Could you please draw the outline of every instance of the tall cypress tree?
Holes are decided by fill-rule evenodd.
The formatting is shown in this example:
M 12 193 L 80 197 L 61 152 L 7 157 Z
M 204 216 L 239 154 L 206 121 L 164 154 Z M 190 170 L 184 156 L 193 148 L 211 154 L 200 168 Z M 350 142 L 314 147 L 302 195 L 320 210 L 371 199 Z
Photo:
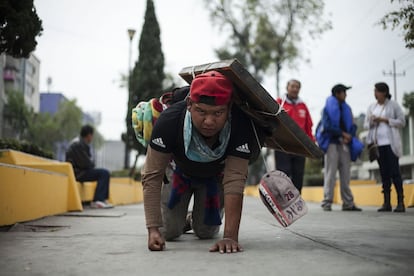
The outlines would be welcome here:
M 143 148 L 137 141 L 132 126 L 131 111 L 139 101 L 147 101 L 154 97 L 158 97 L 161 95 L 163 87 L 162 85 L 165 77 L 164 70 L 164 56 L 162 50 L 160 36 L 160 28 L 155 14 L 154 5 L 152 0 L 147 0 L 147 4 L 144 23 L 141 34 L 139 44 L 139 57 L 130 76 L 129 83 L 129 92 L 128 109 L 126 118 L 127 130 L 127 140 L 129 148 L 138 150 L 140 153 L 145 152 Z

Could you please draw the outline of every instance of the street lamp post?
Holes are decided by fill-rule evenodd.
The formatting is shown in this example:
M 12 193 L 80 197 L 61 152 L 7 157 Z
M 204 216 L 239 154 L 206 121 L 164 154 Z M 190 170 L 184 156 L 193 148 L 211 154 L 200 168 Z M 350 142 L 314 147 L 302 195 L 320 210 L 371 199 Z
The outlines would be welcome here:
M 131 67 L 131 61 L 132 45 L 132 41 L 134 36 L 136 32 L 136 30 L 132 29 L 128 29 L 127 31 L 129 39 L 129 49 L 128 64 L 127 83 L 127 90 L 128 100 L 129 102 L 130 92 L 130 87 Z M 124 168 L 127 169 L 129 168 L 129 155 L 130 151 L 129 144 L 128 135 L 128 131 L 127 129 L 127 134 L 125 140 L 125 149 L 124 164 Z

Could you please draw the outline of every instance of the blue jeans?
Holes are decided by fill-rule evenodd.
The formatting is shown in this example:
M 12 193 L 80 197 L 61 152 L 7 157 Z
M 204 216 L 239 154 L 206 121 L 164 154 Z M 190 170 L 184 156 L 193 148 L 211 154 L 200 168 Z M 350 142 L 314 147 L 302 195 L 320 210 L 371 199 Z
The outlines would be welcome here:
M 92 181 L 97 181 L 97 183 L 94 196 L 93 201 L 104 201 L 108 199 L 109 197 L 109 184 L 110 174 L 108 170 L 100 168 L 95 168 L 97 169 L 91 169 L 86 171 L 82 176 L 77 179 L 77 181 L 81 182 Z

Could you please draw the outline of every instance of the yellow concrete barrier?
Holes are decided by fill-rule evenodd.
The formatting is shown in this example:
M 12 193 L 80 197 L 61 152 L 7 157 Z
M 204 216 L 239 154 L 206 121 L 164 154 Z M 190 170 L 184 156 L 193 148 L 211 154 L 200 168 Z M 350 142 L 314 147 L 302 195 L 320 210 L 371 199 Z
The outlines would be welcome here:
M 67 178 L 65 175 L 48 171 L 0 163 L 0 225 L 10 225 L 19 222 L 41 218 L 42 217 L 67 212 L 68 188 Z
M 351 185 L 350 187 L 354 196 L 354 201 L 356 205 L 361 206 L 381 206 L 383 202 L 382 186 L 378 184 L 367 184 L 365 185 L 359 184 L 355 185 Z M 303 187 L 302 192 L 302 196 L 305 201 L 314 202 L 320 203 L 323 198 L 323 187 Z M 404 184 L 404 200 L 405 206 L 414 206 L 414 184 Z M 334 192 L 334 198 L 333 202 L 336 204 L 342 204 L 340 193 L 339 184 L 336 184 Z M 397 198 L 396 193 L 394 187 L 392 187 L 391 192 L 391 203 L 394 207 L 397 203 Z
M 68 211 L 79 211 L 83 210 L 80 198 L 79 190 L 78 189 L 76 180 L 74 176 L 73 169 L 71 164 L 67 162 L 57 162 L 53 163 L 33 163 L 23 164 L 28 167 L 43 169 L 64 174 L 67 176 L 68 186 Z
M 350 182 L 350 184 L 351 186 L 356 185 L 373 185 L 377 184 L 376 180 L 372 180 L 358 179 L 352 179 Z M 339 184 L 339 182 L 337 179 L 336 184 Z
M 18 151 L 6 149 L 2 149 L 1 151 L 0 149 L 0 163 L 14 164 L 25 163 L 29 163 L 33 162 L 38 163 L 43 163 L 58 162 L 58 161 L 37 156 Z
M 350 187 L 353 193 L 355 204 L 359 206 L 381 206 L 383 203 L 382 186 L 378 184 L 371 184 L 376 182 L 375 181 L 360 180 L 352 183 Z M 322 202 L 324 193 L 323 187 L 308 187 L 306 186 L 302 188 L 302 197 L 305 201 L 318 203 Z M 405 206 L 414 206 L 414 183 L 412 184 L 404 184 L 404 200 Z M 256 184 L 245 188 L 245 195 L 259 197 L 258 187 Z M 333 203 L 338 204 L 342 204 L 342 202 L 340 194 L 339 183 L 337 182 L 334 189 L 334 194 Z M 394 207 L 397 203 L 397 196 L 394 187 L 391 188 L 391 203 Z M 362 184 L 364 183 L 372 183 L 370 184 Z
M 411 194 L 407 194 L 406 190 L 405 193 L 405 197 L 408 198 L 408 202 L 406 206 L 410 207 L 414 207 L 414 183 L 410 185 L 413 185 L 409 187 L 413 187 L 411 189 Z
M 73 169 L 71 164 L 66 162 L 60 162 L 12 150 L 0 150 L 0 163 L 1 167 L 0 176 L 0 214 L 1 216 L 0 225 L 4 225 L 8 223 L 12 224 L 20 221 L 37 219 L 44 216 L 72 211 L 83 211 L 82 202 L 92 201 L 95 192 L 96 182 L 87 182 L 83 184 L 78 183 L 75 179 Z M 115 205 L 138 203 L 143 202 L 142 184 L 130 178 L 115 177 L 110 179 L 110 188 L 109 201 Z M 32 204 L 37 205 L 40 201 L 42 204 L 42 208 L 31 208 Z M 66 197 L 62 200 L 62 196 Z
M 138 203 L 143 201 L 143 197 L 142 186 L 141 182 L 135 181 L 131 178 L 113 177 L 110 180 L 110 202 L 115 205 L 121 205 L 125 204 Z
M 305 201 L 312 202 L 320 202 L 322 201 L 324 196 L 323 187 L 315 186 L 311 186 L 313 187 L 303 187 L 302 190 L 302 197 Z M 335 197 L 336 197 L 336 193 L 334 192 L 334 203 L 337 199 Z
M 383 203 L 382 185 L 372 185 L 350 186 L 354 196 L 354 200 L 357 205 L 364 206 L 381 206 Z M 404 202 L 405 206 L 410 206 L 414 205 L 413 197 L 414 189 L 414 184 L 403 184 L 404 192 Z M 396 192 L 394 186 L 391 189 L 391 202 L 392 206 L 396 206 L 397 202 L 397 197 Z
M 244 191 L 244 195 L 247 196 L 251 196 L 258 197 L 260 196 L 258 188 L 258 185 L 249 185 L 245 187 Z
M 0 150 L 0 163 L 6 163 L 26 167 L 61 173 L 66 175 L 68 184 L 67 186 L 68 192 L 67 207 L 67 211 L 79 211 L 83 210 L 78 189 L 76 183 L 74 176 L 73 169 L 71 164 L 66 162 L 61 162 L 36 156 L 21 152 L 12 150 Z
M 117 205 L 131 204 L 135 203 L 139 203 L 143 201 L 142 185 L 141 182 L 135 181 L 131 178 L 123 177 L 111 177 L 110 181 L 110 185 L 109 200 L 112 204 Z M 88 202 L 93 200 L 95 190 L 97 183 L 95 182 L 82 182 L 84 183 L 77 182 L 78 189 L 80 192 L 81 202 Z
M 77 182 L 77 186 L 79 191 L 81 201 L 84 202 L 89 202 L 93 200 L 94 195 L 96 187 L 96 182 Z

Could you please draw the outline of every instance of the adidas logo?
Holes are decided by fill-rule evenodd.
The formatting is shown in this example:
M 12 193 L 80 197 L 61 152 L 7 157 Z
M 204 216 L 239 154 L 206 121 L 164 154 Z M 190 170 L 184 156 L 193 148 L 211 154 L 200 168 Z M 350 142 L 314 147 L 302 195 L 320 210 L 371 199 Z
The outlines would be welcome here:
M 237 151 L 245 153 L 250 153 L 250 151 L 248 147 L 248 143 L 244 143 L 246 144 L 241 145 L 236 148 L 236 152 Z
M 163 148 L 164 148 L 166 147 L 163 142 L 162 138 L 156 138 L 152 140 L 152 143 Z

